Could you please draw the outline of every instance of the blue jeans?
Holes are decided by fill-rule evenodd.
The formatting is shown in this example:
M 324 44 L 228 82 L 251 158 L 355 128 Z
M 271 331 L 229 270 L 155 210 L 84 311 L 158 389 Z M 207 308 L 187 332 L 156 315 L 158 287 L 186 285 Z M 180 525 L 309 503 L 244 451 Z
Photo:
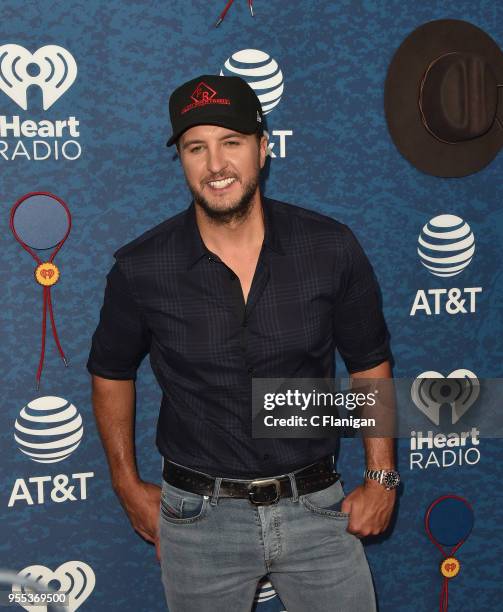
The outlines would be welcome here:
M 289 612 L 372 612 L 376 610 L 373 585 L 370 571 L 361 541 L 346 530 L 349 515 L 339 511 L 344 494 L 340 481 L 322 490 L 306 495 L 297 496 L 293 475 L 289 474 L 294 494 L 291 498 L 281 498 L 277 503 L 266 506 L 255 506 L 247 499 L 218 498 L 218 478 L 212 496 L 203 496 L 182 490 L 162 480 L 160 515 L 160 540 L 162 579 L 169 612 L 250 612 L 259 580 L 266 574 Z

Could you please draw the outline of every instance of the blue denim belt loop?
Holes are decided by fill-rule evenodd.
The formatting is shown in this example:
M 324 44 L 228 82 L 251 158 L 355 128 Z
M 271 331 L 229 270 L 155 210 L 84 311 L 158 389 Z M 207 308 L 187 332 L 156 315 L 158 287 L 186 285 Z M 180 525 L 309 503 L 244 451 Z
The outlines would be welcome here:
M 222 478 L 220 477 L 216 477 L 211 500 L 210 503 L 212 506 L 216 506 L 218 502 L 218 500 Z
M 291 497 L 292 502 L 298 502 L 299 500 L 298 492 L 294 473 L 290 473 L 286 474 L 289 478 L 291 485 L 292 495 L 292 499 Z

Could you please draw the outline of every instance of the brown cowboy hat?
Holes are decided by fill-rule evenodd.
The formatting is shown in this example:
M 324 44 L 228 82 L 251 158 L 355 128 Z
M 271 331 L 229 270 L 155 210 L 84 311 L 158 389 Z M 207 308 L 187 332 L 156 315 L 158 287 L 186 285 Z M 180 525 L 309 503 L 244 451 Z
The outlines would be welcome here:
M 420 26 L 405 39 L 395 53 L 388 70 L 385 86 L 384 107 L 390 134 L 400 153 L 419 170 L 440 177 L 461 177 L 479 171 L 492 161 L 503 145 L 503 54 L 491 37 L 479 28 L 465 21 L 446 19 L 429 22 Z

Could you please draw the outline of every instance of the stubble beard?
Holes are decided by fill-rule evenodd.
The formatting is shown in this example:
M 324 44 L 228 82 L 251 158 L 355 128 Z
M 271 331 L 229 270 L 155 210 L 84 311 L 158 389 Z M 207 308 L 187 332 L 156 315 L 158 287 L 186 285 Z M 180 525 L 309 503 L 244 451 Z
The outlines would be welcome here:
M 259 176 L 257 172 L 257 175 L 245 184 L 243 193 L 237 202 L 230 203 L 226 206 L 221 208 L 213 206 L 199 191 L 195 189 L 189 184 L 188 187 L 192 194 L 195 204 L 199 206 L 207 216 L 211 220 L 218 224 L 224 225 L 236 220 L 241 220 L 247 217 L 251 209 L 253 198 L 257 190 L 259 183 Z

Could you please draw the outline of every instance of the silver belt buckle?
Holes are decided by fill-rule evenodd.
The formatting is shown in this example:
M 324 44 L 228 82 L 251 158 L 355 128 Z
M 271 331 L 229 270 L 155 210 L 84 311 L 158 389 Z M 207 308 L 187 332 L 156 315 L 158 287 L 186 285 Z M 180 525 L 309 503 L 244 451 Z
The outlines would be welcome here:
M 281 489 L 279 480 L 275 479 L 264 479 L 262 480 L 255 480 L 251 482 L 248 492 L 248 496 L 251 503 L 255 505 L 268 505 L 277 503 L 280 498 Z M 268 495 L 266 489 L 270 490 Z M 274 492 L 274 498 L 271 496 Z

